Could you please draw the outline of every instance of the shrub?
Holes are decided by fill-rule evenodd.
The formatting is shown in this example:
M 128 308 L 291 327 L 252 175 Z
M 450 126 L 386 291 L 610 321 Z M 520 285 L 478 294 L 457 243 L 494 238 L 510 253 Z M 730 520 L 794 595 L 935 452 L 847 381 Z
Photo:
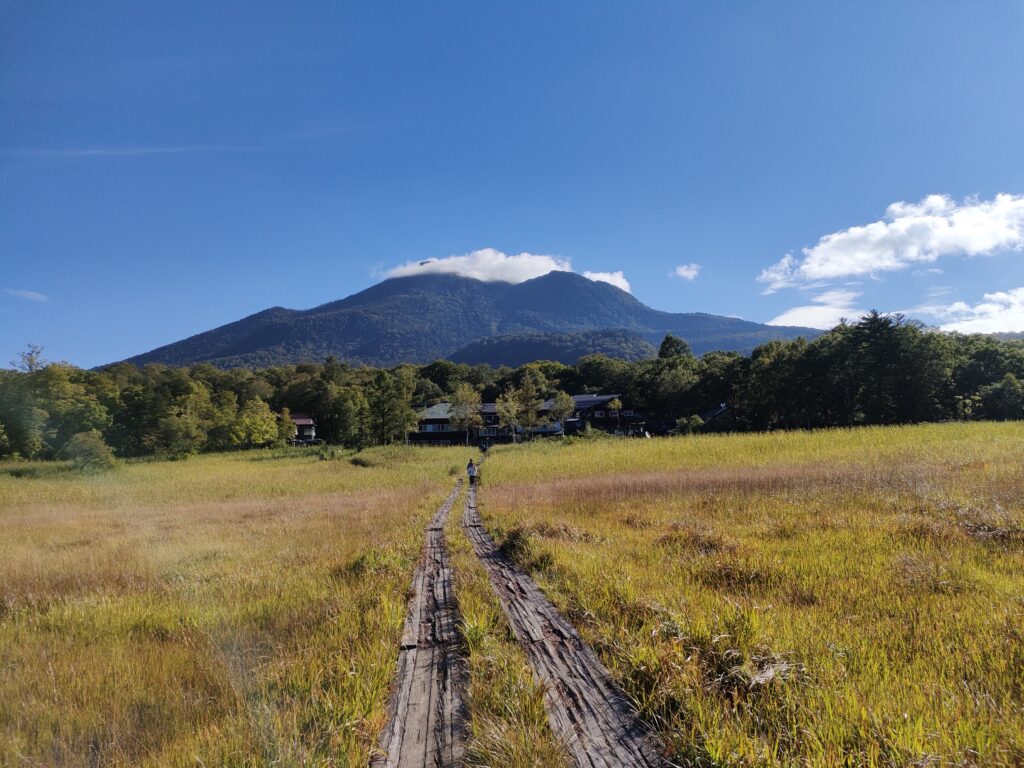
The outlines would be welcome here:
M 680 435 L 687 435 L 692 434 L 700 430 L 704 425 L 703 419 L 697 415 L 683 416 L 677 419 L 673 434 Z
M 100 472 L 108 470 L 115 466 L 116 460 L 110 448 L 104 441 L 100 433 L 96 430 L 78 433 L 71 437 L 59 452 L 60 457 L 71 461 L 76 469 L 82 472 Z

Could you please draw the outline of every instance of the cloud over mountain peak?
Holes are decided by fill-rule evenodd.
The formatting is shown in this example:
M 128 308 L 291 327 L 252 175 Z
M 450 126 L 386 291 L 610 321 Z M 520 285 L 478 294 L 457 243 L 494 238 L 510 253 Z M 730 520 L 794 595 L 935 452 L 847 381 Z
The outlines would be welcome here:
M 389 278 L 431 274 L 453 274 L 489 282 L 506 282 L 516 284 L 556 271 L 573 272 L 571 260 L 546 254 L 535 254 L 526 252 L 510 255 L 492 248 L 484 248 L 464 254 L 418 261 L 410 261 L 386 271 L 385 276 Z M 595 281 L 609 283 L 630 292 L 630 286 L 622 271 L 608 272 L 595 272 L 585 271 L 582 276 Z

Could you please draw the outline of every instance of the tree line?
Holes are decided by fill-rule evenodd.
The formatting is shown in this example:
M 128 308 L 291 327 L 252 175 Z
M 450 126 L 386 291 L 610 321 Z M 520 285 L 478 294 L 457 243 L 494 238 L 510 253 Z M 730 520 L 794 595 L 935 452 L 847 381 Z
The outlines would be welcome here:
M 50 459 L 87 440 L 98 442 L 122 457 L 153 455 L 169 457 L 280 443 L 292 434 L 288 411 L 309 413 L 316 419 L 318 435 L 329 442 L 356 448 L 402 441 L 415 426 L 417 410 L 440 401 L 452 402 L 456 424 L 474 425 L 479 402 L 496 402 L 501 421 L 529 432 L 545 419 L 539 404 L 554 397 L 556 417 L 566 414 L 568 393 L 620 393 L 624 407 L 643 412 L 651 432 L 742 431 L 959 420 L 1024 418 L 1024 340 L 940 333 L 901 316 L 871 313 L 852 323 L 843 323 L 814 340 L 771 341 L 747 355 L 715 351 L 696 358 L 684 341 L 667 335 L 656 358 L 631 362 L 598 355 L 583 356 L 574 366 L 543 360 L 514 368 L 459 364 L 445 360 L 385 369 L 350 366 L 336 360 L 255 369 L 219 369 L 206 363 L 186 368 L 119 364 L 92 371 L 43 360 L 41 348 L 31 346 L 10 369 L 0 370 L 0 455 Z

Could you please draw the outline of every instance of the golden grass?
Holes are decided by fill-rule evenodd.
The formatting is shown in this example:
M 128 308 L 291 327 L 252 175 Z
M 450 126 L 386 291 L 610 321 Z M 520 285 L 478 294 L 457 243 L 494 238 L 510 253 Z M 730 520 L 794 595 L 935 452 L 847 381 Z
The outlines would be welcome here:
M 515 530 L 520 559 L 595 648 L 647 717 L 656 722 L 679 763 L 703 766 L 794 766 L 1019 765 L 1024 756 L 1024 424 L 955 424 L 795 433 L 534 445 L 495 450 L 487 462 L 481 503 L 486 522 L 499 536 Z
M 315 454 L 299 450 L 254 452 L 200 457 L 183 462 L 131 462 L 104 476 L 79 476 L 50 465 L 0 464 L 0 765 L 364 765 L 382 727 L 411 573 L 421 548 L 423 524 L 450 489 L 450 472 L 464 461 L 464 451 L 394 448 L 365 451 L 369 467 L 355 467 L 346 459 L 320 462 Z

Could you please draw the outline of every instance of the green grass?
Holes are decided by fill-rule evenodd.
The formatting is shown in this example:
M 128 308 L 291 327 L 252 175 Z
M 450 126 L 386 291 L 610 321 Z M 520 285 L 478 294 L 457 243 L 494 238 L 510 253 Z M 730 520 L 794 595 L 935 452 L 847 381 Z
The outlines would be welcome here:
M 644 713 L 656 723 L 679 763 L 703 766 L 798 766 L 1018 765 L 1024 757 L 1024 424 L 953 424 L 776 434 L 538 444 L 494 450 L 487 463 L 481 508 L 486 522 L 583 633 Z
M 184 462 L 132 462 L 104 475 L 81 476 L 56 464 L 0 464 L 0 765 L 365 765 L 383 723 L 410 578 L 421 547 L 424 522 L 451 488 L 450 468 L 464 461 L 464 450 L 420 450 L 401 447 L 364 451 L 365 466 L 353 466 L 347 453 L 327 462 L 304 450 L 252 452 L 198 457 Z

